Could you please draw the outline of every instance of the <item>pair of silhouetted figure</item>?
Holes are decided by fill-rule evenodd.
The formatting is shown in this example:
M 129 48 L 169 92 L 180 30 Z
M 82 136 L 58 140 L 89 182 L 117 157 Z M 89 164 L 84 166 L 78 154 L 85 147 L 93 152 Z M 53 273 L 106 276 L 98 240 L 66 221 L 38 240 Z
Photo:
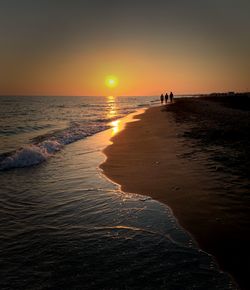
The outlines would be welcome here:
M 170 92 L 169 97 L 167 93 L 165 94 L 165 103 L 169 102 L 168 101 L 168 97 L 169 99 L 172 104 L 173 100 L 173 96 L 174 97 L 172 92 Z M 160 98 L 162 105 L 164 101 L 164 95 L 162 94 L 161 94 Z

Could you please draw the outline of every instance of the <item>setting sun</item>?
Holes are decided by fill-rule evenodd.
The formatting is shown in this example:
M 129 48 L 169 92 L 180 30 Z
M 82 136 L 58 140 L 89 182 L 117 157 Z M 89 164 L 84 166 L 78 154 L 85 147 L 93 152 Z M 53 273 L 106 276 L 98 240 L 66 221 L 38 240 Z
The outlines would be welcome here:
M 117 86 L 118 84 L 118 79 L 114 76 L 107 76 L 105 82 L 106 86 L 110 88 L 113 88 Z

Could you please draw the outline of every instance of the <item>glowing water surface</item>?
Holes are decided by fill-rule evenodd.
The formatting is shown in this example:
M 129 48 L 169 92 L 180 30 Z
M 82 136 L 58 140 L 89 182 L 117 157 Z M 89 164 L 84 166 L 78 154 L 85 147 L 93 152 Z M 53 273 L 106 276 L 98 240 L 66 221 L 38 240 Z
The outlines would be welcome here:
M 1 192 L 1 204 L 0 213 L 1 217 L 0 236 L 1 275 L 0 280 L 1 289 L 207 289 L 235 289 L 227 275 L 219 271 L 212 258 L 207 254 L 198 249 L 191 238 L 177 223 L 169 208 L 145 196 L 121 192 L 118 185 L 112 183 L 103 176 L 97 166 L 106 159 L 101 150 L 109 144 L 109 139 L 119 128 L 120 122 L 113 123 L 113 128 L 72 144 L 39 166 L 5 171 L 0 174 Z

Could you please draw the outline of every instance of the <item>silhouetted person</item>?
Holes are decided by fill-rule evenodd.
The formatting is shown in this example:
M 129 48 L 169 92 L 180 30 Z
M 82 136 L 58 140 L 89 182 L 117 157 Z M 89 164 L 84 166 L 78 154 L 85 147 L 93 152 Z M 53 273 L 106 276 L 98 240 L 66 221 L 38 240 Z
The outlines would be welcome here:
M 166 92 L 165 97 L 165 103 L 167 103 L 168 99 L 168 94 Z
M 164 100 L 164 95 L 162 93 L 160 97 L 161 103 L 162 104 Z
M 170 94 L 170 102 L 172 103 L 173 102 L 173 98 L 174 98 L 172 91 Z

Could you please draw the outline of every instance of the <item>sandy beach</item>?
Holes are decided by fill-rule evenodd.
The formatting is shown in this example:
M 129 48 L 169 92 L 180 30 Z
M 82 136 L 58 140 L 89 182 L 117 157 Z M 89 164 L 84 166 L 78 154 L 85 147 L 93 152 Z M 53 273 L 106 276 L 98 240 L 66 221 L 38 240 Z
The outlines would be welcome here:
M 101 167 L 106 175 L 112 180 L 121 185 L 123 191 L 147 195 L 169 206 L 183 228 L 190 232 L 203 250 L 215 256 L 221 268 L 229 272 L 235 279 L 242 289 L 249 289 L 249 246 L 250 242 L 249 227 L 250 223 L 249 212 L 250 203 L 248 194 L 249 190 L 249 164 L 248 141 L 249 114 L 246 108 L 233 108 L 232 103 L 210 98 L 177 99 L 174 104 L 152 107 L 142 114 L 135 117 L 139 122 L 128 123 L 125 129 L 111 139 L 113 144 L 105 149 L 107 159 Z

